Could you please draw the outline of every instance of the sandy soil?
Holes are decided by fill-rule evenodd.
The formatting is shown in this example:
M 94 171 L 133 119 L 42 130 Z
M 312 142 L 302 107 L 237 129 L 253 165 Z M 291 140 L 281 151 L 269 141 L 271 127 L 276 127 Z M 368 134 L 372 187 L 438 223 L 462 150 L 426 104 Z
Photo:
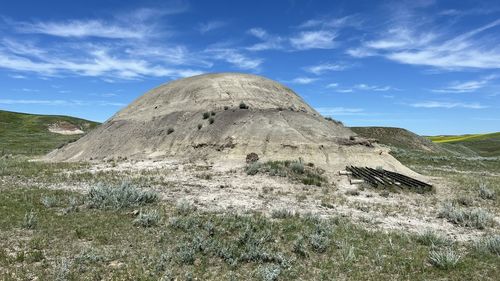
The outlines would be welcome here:
M 158 192 L 163 200 L 174 203 L 185 200 L 192 203 L 202 210 L 210 211 L 253 212 L 261 212 L 269 215 L 275 210 L 286 209 L 303 214 L 310 213 L 322 216 L 346 216 L 366 227 L 374 229 L 401 230 L 413 233 L 419 233 L 429 229 L 460 241 L 471 241 L 487 232 L 499 232 L 500 217 L 496 214 L 497 227 L 486 230 L 481 230 L 456 226 L 436 216 L 443 203 L 449 199 L 452 192 L 444 179 L 438 178 L 427 179 L 436 187 L 436 193 L 423 195 L 409 192 L 395 193 L 388 194 L 372 188 L 365 189 L 350 184 L 347 177 L 332 173 L 328 175 L 330 186 L 326 187 L 309 186 L 291 182 L 286 178 L 258 174 L 251 177 L 245 173 L 242 165 L 226 164 L 220 165 L 204 162 L 181 162 L 165 161 L 128 161 L 113 163 L 95 163 L 87 169 L 75 172 L 112 172 L 123 174 L 123 180 L 147 176 L 148 187 Z M 90 187 L 86 184 L 71 186 L 64 184 L 49 186 L 58 189 L 70 189 L 84 192 Z M 358 190 L 359 195 L 348 195 L 353 190 Z

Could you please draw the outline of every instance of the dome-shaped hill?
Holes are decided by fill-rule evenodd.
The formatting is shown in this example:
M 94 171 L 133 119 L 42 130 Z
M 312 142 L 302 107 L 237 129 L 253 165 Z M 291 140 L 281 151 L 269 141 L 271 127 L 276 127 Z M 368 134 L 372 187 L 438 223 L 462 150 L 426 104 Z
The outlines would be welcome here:
M 49 154 L 48 159 L 59 161 L 72 161 L 123 157 L 141 159 L 152 158 L 231 159 L 242 161 L 248 153 L 255 152 L 263 159 L 295 159 L 300 158 L 327 167 L 341 168 L 349 164 L 380 166 L 401 170 L 403 166 L 379 148 L 356 144 L 352 137 L 356 134 L 339 123 L 327 120 L 302 100 L 298 95 L 288 88 L 276 82 L 260 76 L 235 73 L 222 73 L 201 75 L 170 82 L 154 89 L 145 94 L 97 128 L 79 140 Z

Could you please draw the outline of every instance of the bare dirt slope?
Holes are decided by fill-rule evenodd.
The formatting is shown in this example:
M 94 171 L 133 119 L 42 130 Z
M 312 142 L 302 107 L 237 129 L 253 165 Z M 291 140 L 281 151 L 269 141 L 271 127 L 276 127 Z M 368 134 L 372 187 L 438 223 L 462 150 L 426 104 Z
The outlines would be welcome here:
M 195 76 L 171 82 L 149 91 L 103 124 L 76 142 L 54 151 L 47 156 L 48 159 L 58 161 L 74 161 L 125 157 L 135 159 L 181 158 L 242 161 L 248 153 L 255 152 L 263 159 L 295 159 L 300 158 L 332 170 L 338 170 L 350 164 L 356 165 L 379 166 L 405 173 L 412 173 L 386 152 L 386 148 L 357 144 L 354 132 L 339 123 L 325 119 L 290 89 L 276 82 L 260 76 L 235 73 L 221 73 Z

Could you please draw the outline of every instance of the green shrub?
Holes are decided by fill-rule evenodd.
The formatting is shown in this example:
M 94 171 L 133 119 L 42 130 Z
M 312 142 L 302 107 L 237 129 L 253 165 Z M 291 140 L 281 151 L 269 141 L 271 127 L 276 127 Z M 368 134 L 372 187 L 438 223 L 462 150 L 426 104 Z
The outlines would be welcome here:
M 416 241 L 423 245 L 430 246 L 437 246 L 446 245 L 450 244 L 450 241 L 444 237 L 438 234 L 431 230 L 427 230 L 422 233 L 418 235 Z
M 494 200 L 496 196 L 495 191 L 492 190 L 487 187 L 486 184 L 482 183 L 481 182 L 479 191 L 479 195 L 482 199 L 489 200 Z
M 294 240 L 292 244 L 292 252 L 301 257 L 307 257 L 308 255 L 305 243 L 305 240 L 303 236 L 298 236 L 297 239 Z
M 41 203 L 47 208 L 49 208 L 54 207 L 58 205 L 58 199 L 54 196 L 45 196 L 41 198 Z
M 299 161 L 295 161 L 291 163 L 290 166 L 291 171 L 297 174 L 303 174 L 304 172 L 304 166 L 302 162 Z
M 141 210 L 139 214 L 135 220 L 133 221 L 134 225 L 144 227 L 149 227 L 156 226 L 159 224 L 160 220 L 160 215 L 158 211 L 157 210 L 143 211 Z
M 263 281 L 273 281 L 278 280 L 278 278 L 281 272 L 281 268 L 277 265 L 272 264 L 268 265 L 259 267 L 259 271 L 260 279 Z
M 229 108 L 229 106 L 224 106 L 224 110 L 228 110 Z
M 291 210 L 284 208 L 280 209 L 278 209 L 272 210 L 271 216 L 273 217 L 271 218 L 277 218 L 282 219 L 287 218 L 291 218 L 295 216 L 296 216 L 295 212 Z
M 188 215 L 196 211 L 196 206 L 195 206 L 186 200 L 180 200 L 176 205 L 176 212 L 181 215 Z
M 488 237 L 485 237 L 475 242 L 475 248 L 479 251 L 483 253 L 489 253 L 494 254 L 498 256 L 500 256 L 500 235 L 496 234 Z
M 439 213 L 438 217 L 445 218 L 450 222 L 461 226 L 468 227 L 474 227 L 478 229 L 483 229 L 494 224 L 494 219 L 492 215 L 486 211 L 479 208 L 473 209 L 459 208 L 455 207 L 450 203 L 446 203 L 442 208 Z
M 322 253 L 326 251 L 329 246 L 330 242 L 330 240 L 325 234 L 321 234 L 315 233 L 310 236 L 309 241 L 312 248 L 315 252 Z
M 64 281 L 68 280 L 68 276 L 70 272 L 70 261 L 66 258 L 62 258 L 56 262 L 54 270 L 54 278 L 51 280 L 60 281 Z
M 25 213 L 22 224 L 22 227 L 26 229 L 35 229 L 38 223 L 38 218 L 36 212 L 35 214 L 33 210 L 29 210 L 31 211 Z
M 176 254 L 177 252 L 177 258 L 180 264 L 184 264 L 191 265 L 194 263 L 196 254 L 195 250 L 192 246 L 191 244 L 185 244 L 177 248 Z
M 204 112 L 203 115 L 203 119 L 208 119 L 210 117 L 210 113 L 208 112 Z
M 216 112 L 212 111 L 210 112 L 211 116 L 215 116 L 216 114 Z
M 284 161 L 269 161 L 264 163 L 260 163 L 256 162 L 247 164 L 245 170 L 248 175 L 254 175 L 260 172 L 267 173 L 272 176 L 288 177 L 294 180 L 302 183 L 306 185 L 312 185 L 321 186 L 328 181 L 326 178 L 321 175 L 325 172 L 324 171 L 311 165 L 305 166 L 301 160 L 295 161 L 291 161 L 288 160 Z
M 140 206 L 157 201 L 158 195 L 154 192 L 141 190 L 127 183 L 123 183 L 118 187 L 111 187 L 100 184 L 90 189 L 86 196 L 86 203 L 89 208 L 102 209 L 116 209 L 114 210 L 135 206 Z
M 253 162 L 245 167 L 245 172 L 246 170 L 247 175 L 254 175 L 258 173 L 261 166 L 261 163 L 257 162 Z
M 429 260 L 432 265 L 438 268 L 443 269 L 450 269 L 455 267 L 458 263 L 461 257 L 455 252 L 451 249 L 439 249 L 437 250 L 431 250 L 429 254 Z

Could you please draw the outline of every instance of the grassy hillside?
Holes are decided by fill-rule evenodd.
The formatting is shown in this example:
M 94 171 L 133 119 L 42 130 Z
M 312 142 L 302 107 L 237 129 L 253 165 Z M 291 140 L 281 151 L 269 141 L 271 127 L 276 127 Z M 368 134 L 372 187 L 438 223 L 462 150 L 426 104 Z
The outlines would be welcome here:
M 472 134 L 452 136 L 431 136 L 427 138 L 435 143 L 446 145 L 446 147 L 454 148 L 457 147 L 464 147 L 473 151 L 482 156 L 500 156 L 500 132 L 495 133 L 485 134 Z
M 354 132 L 363 137 L 376 139 L 382 144 L 390 146 L 407 150 L 414 150 L 426 152 L 441 152 L 442 148 L 427 139 L 405 129 L 400 128 L 388 127 L 350 127 Z
M 0 110 L 0 155 L 5 154 L 16 154 L 37 155 L 44 154 L 68 142 L 75 141 L 83 135 L 65 135 L 51 132 L 47 129 L 51 125 L 63 122 L 67 124 L 73 125 L 85 132 L 95 127 L 98 123 L 82 119 L 65 116 L 39 115 L 11 112 Z

